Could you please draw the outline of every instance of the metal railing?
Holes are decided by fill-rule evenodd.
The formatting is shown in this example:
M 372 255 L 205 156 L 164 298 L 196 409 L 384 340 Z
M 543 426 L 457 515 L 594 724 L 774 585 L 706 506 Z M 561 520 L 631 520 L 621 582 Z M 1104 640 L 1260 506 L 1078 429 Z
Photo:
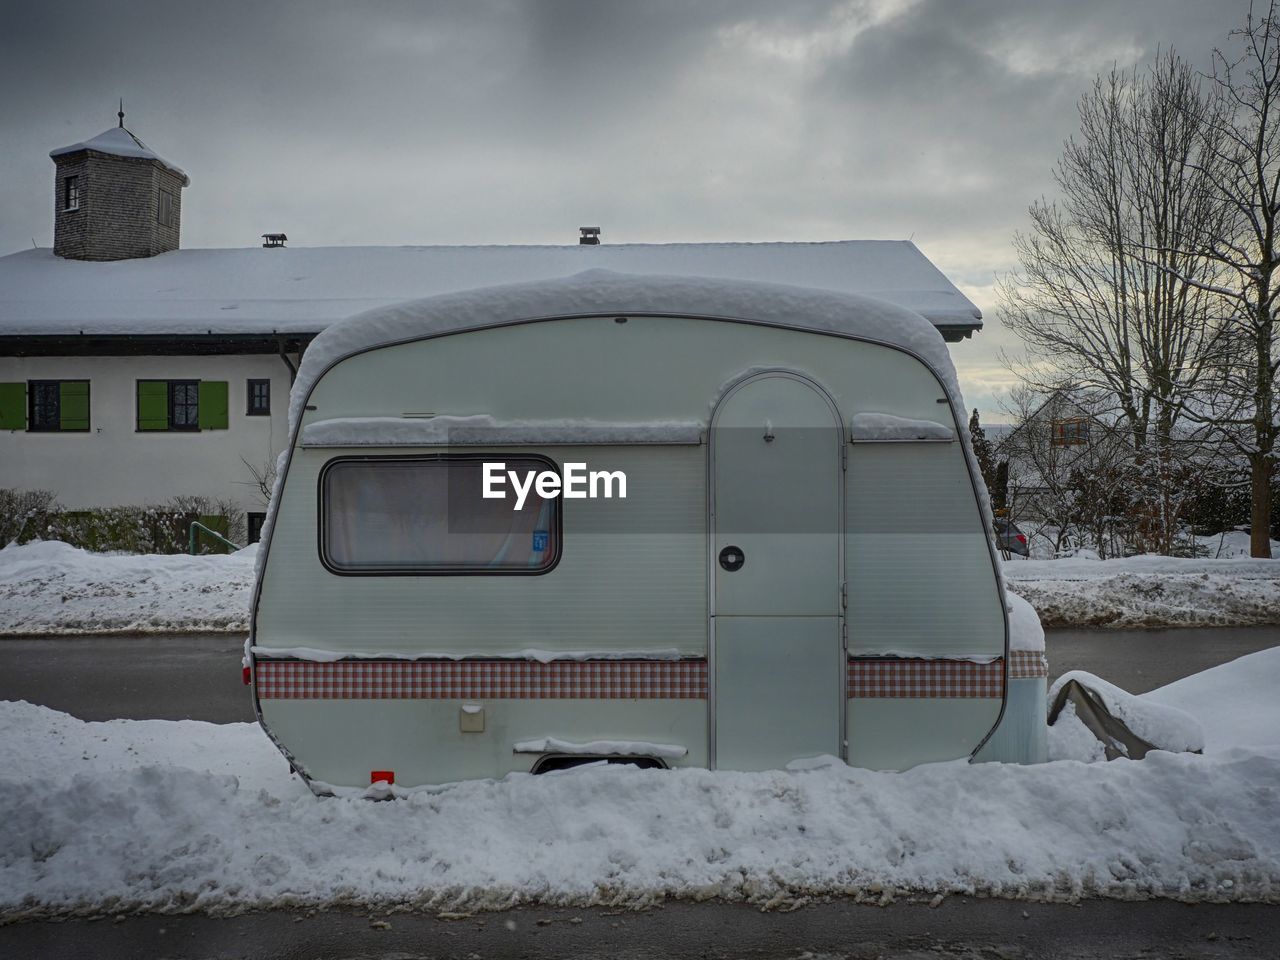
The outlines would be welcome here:
M 235 551 L 243 548 L 209 527 L 197 521 L 193 521 L 190 525 L 189 532 L 189 553 L 194 556 L 198 554 L 199 535 L 202 533 L 228 549 Z

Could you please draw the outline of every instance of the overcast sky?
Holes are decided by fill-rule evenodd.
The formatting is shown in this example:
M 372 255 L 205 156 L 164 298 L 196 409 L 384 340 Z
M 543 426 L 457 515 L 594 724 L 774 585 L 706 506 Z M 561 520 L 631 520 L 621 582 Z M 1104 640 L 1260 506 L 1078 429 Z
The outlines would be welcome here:
M 1248 0 L 625 0 L 468 0 L 464 2 L 134 2 L 0 2 L 0 254 L 51 243 L 53 148 L 88 138 L 115 124 L 116 98 L 123 96 L 129 129 L 192 176 L 183 203 L 183 246 L 248 246 L 269 229 L 286 231 L 293 245 L 575 242 L 577 225 L 601 224 L 605 242 L 820 240 L 911 237 L 987 314 L 988 329 L 954 351 L 968 402 L 998 420 L 994 397 L 1009 380 L 994 354 L 1006 342 L 990 295 L 993 276 L 1011 266 L 1010 236 L 1025 224 L 1028 203 L 1051 188 L 1049 170 L 1075 125 L 1075 102 L 1098 71 L 1144 61 L 1170 44 L 1199 67 L 1243 18 Z

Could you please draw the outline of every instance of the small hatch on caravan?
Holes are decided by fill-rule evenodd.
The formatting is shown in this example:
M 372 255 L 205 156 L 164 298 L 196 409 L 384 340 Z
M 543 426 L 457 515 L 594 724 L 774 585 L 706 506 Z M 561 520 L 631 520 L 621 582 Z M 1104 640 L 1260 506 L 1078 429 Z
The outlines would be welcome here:
M 737 281 L 592 273 L 571 278 L 452 294 L 372 312 L 329 327 L 307 350 L 291 400 L 291 434 L 260 550 L 249 653 L 255 705 L 265 730 L 317 793 L 364 788 L 392 778 L 396 789 L 600 761 L 758 771 L 826 755 L 875 769 L 970 757 L 1028 761 L 1043 759 L 1044 665 L 1039 653 L 1011 649 L 1005 599 L 991 542 L 989 510 L 958 415 L 960 399 L 944 338 L 919 312 L 875 298 Z M 484 495 L 495 464 L 516 477 L 565 477 L 568 465 L 625 476 L 625 496 L 565 497 L 563 485 L 530 481 L 520 499 Z

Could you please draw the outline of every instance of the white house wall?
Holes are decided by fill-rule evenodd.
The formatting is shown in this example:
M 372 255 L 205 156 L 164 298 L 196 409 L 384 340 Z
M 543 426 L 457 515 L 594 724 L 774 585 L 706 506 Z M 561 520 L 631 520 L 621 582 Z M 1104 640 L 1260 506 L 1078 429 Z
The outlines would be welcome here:
M 277 454 L 287 443 L 288 369 L 279 357 L 265 355 L 198 357 L 0 357 L 0 383 L 34 380 L 88 380 L 90 384 L 90 428 L 88 432 L 56 432 L 0 431 L 0 487 L 52 490 L 66 509 L 163 503 L 178 495 L 199 495 L 236 502 L 243 511 L 264 511 L 251 474 L 240 458 L 260 469 L 275 462 Z M 136 430 L 136 380 L 192 379 L 228 382 L 228 429 L 192 432 Z M 271 416 L 246 416 L 248 378 L 271 380 Z

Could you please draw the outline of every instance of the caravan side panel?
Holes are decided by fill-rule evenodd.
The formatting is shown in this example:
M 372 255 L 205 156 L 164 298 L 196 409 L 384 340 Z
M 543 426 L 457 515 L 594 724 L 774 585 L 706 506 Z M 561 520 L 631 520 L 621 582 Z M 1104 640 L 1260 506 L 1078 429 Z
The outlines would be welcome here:
M 917 442 L 853 443 L 847 476 L 846 549 L 851 690 L 847 720 L 849 762 L 874 768 L 904 768 L 915 764 L 963 756 L 974 750 L 995 724 L 1001 709 L 1001 688 L 993 661 L 1004 656 L 1004 624 L 996 579 L 971 480 L 957 443 Z M 893 658 L 892 669 L 876 658 Z

